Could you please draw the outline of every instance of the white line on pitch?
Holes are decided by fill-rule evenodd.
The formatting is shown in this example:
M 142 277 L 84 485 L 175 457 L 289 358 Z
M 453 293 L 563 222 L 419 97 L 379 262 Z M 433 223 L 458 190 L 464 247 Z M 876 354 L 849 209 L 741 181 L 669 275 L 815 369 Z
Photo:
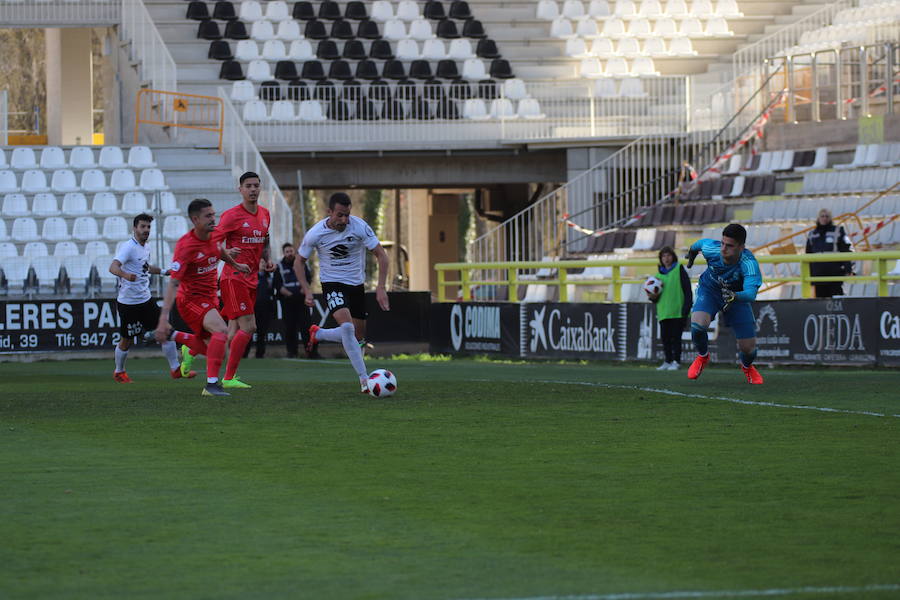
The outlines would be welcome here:
M 891 591 L 900 591 L 900 584 L 877 584 L 864 586 L 845 586 L 782 588 L 751 590 L 686 591 L 598 594 L 500 598 L 491 599 L 483 598 L 477 600 L 671 600 L 701 598 L 740 598 L 788 596 L 797 595 L 857 593 Z
M 821 412 L 900 418 L 900 414 L 888 414 L 869 411 L 857 411 L 807 405 L 792 405 L 769 402 L 745 400 L 734 398 L 687 393 L 667 389 L 602 383 L 559 380 L 529 380 L 540 383 L 574 385 L 615 389 L 623 389 L 656 393 L 674 396 L 710 400 L 718 400 L 737 404 L 816 411 Z

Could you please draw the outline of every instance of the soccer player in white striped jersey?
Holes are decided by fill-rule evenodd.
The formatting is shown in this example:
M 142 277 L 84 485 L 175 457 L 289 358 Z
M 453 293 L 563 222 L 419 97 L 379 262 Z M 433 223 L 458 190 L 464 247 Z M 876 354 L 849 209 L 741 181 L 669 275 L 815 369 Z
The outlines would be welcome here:
M 391 310 L 385 285 L 388 268 L 388 257 L 372 229 L 361 219 L 351 215 L 351 199 L 346 193 L 335 193 L 330 197 L 327 217 L 316 224 L 306 233 L 300 246 L 294 269 L 307 305 L 312 307 L 315 302 L 304 268 L 314 249 L 319 253 L 319 275 L 329 312 L 338 324 L 337 328 L 323 329 L 314 324 L 310 327 L 307 347 L 308 351 L 321 341 L 338 342 L 342 344 L 359 379 L 362 393 L 367 391 L 367 373 L 362 351 L 365 341 L 366 312 L 365 307 L 365 258 L 367 249 L 374 254 L 379 264 L 376 298 L 379 307 L 384 311 Z

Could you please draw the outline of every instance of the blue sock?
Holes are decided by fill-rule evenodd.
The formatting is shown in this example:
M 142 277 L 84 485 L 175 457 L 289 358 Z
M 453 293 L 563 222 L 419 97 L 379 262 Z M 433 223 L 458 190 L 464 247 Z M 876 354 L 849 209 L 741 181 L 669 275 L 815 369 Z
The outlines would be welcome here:
M 740 352 L 739 355 L 741 363 L 745 368 L 750 366 L 756 358 L 757 354 L 757 350 L 755 348 L 751 353 Z
M 707 328 L 692 322 L 691 325 L 691 336 L 698 354 L 704 357 L 708 352 L 708 337 Z

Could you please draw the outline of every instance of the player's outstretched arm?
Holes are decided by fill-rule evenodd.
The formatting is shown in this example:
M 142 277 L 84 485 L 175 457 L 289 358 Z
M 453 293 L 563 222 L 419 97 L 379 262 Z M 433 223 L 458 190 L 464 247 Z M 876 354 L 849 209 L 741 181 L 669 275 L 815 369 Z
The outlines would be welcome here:
M 293 264 L 293 268 L 301 289 L 301 292 L 304 296 L 306 306 L 312 307 L 314 304 L 314 300 L 310 285 L 306 277 L 305 267 L 307 259 L 301 255 L 298 255 Z
M 386 290 L 386 280 L 389 268 L 389 263 L 388 256 L 383 248 L 379 243 L 372 251 L 376 258 L 379 266 L 378 277 L 378 281 L 376 289 L 376 299 L 380 307 L 384 311 L 390 311 L 389 299 Z
M 180 282 L 178 279 L 170 279 L 165 291 L 159 319 L 155 332 L 155 338 L 158 343 L 165 343 L 171 330 L 171 325 L 169 321 L 169 317 L 176 295 Z

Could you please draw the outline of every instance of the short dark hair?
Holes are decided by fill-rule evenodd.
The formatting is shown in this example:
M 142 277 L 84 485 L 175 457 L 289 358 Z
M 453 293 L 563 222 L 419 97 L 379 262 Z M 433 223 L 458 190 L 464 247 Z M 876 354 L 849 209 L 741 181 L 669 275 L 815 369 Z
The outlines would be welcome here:
M 134 217 L 133 222 L 133 227 L 137 226 L 139 222 L 146 221 L 144 222 L 153 223 L 154 217 L 150 215 L 145 213 L 141 213 Z
M 288 247 L 293 247 L 293 244 L 289 242 L 285 242 L 282 246 L 282 250 L 283 250 Z
M 350 206 L 351 202 L 349 195 L 343 192 L 338 192 L 331 195 L 329 199 L 328 206 L 330 210 L 334 209 L 335 205 Z
M 676 252 L 672 246 L 667 245 L 661 248 L 658 253 L 658 257 L 661 265 L 662 263 L 662 258 L 663 254 L 671 254 L 674 256 L 676 264 L 678 261 L 678 256 Z
M 745 244 L 747 233 L 745 228 L 739 224 L 733 223 L 728 225 L 724 228 L 722 233 L 723 237 L 728 237 L 738 241 L 741 245 Z
M 241 175 L 239 179 L 239 184 L 243 184 L 243 183 L 246 179 L 255 178 L 262 180 L 261 179 L 257 173 L 248 171 Z
M 204 208 L 213 206 L 212 204 L 208 199 L 202 198 L 199 198 L 192 200 L 188 207 L 188 213 L 189 217 L 197 216 L 201 213 Z

